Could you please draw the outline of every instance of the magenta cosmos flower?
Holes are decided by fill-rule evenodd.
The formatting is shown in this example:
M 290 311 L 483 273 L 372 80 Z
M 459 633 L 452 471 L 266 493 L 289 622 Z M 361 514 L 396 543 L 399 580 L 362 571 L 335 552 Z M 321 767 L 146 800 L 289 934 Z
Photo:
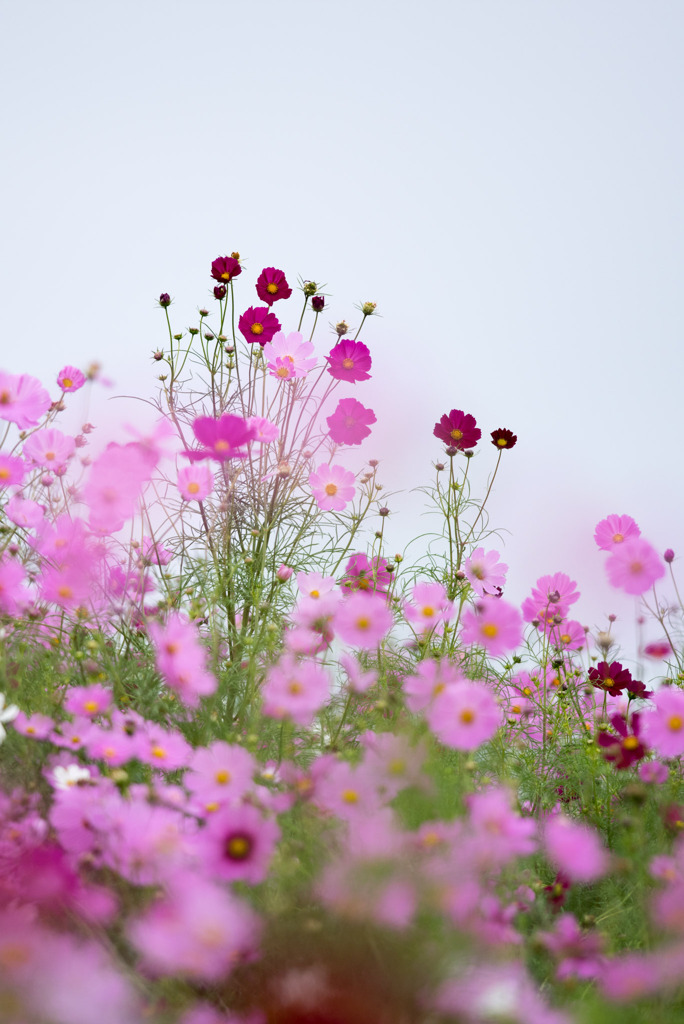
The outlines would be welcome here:
M 238 328 L 249 343 L 258 342 L 263 348 L 281 328 L 281 324 L 275 315 L 266 307 L 250 307 L 239 317 Z
M 16 423 L 20 430 L 36 426 L 50 406 L 51 402 L 48 392 L 44 389 L 39 380 L 26 374 L 20 375 L 13 375 L 0 371 L 0 419 Z
M 371 359 L 369 349 L 362 343 L 349 339 L 342 339 L 335 345 L 326 358 L 328 362 L 328 371 L 334 379 L 351 382 L 366 380 L 370 378 Z
M 517 608 L 498 598 L 486 596 L 478 601 L 474 608 L 467 609 L 463 616 L 462 641 L 467 644 L 478 644 L 495 657 L 515 649 L 522 641 L 522 618 Z
M 63 392 L 74 392 L 80 389 L 86 383 L 86 379 L 83 373 L 78 369 L 72 366 L 65 366 L 59 373 L 57 377 L 57 384 Z
M 353 500 L 355 493 L 355 478 L 353 473 L 338 465 L 331 466 L 323 465 L 309 475 L 309 482 L 313 495 L 317 502 L 320 509 L 324 511 L 341 511 Z
M 549 819 L 544 832 L 544 842 L 547 854 L 552 864 L 573 882 L 590 882 L 604 875 L 608 866 L 608 856 L 596 832 L 584 825 L 573 821 L 560 813 Z
M 364 407 L 361 403 L 351 397 L 339 401 L 334 413 L 326 419 L 329 429 L 329 435 L 336 444 L 353 445 L 359 444 L 371 433 L 370 424 L 376 423 L 376 417 L 373 411 Z
M 639 595 L 650 589 L 655 582 L 665 574 L 665 569 L 657 552 L 647 541 L 640 537 L 636 537 L 615 546 L 606 563 L 606 571 L 611 585 L 630 594 Z
M 450 413 L 442 416 L 439 422 L 435 424 L 433 434 L 448 446 L 463 450 L 473 448 L 481 437 L 481 431 L 476 425 L 475 417 L 460 410 L 452 409 Z
M 387 560 L 376 555 L 371 561 L 364 553 L 358 553 L 351 556 L 346 566 L 341 583 L 344 592 L 354 591 L 386 593 L 388 586 L 391 582 L 391 575 L 387 570 Z
M 218 420 L 208 416 L 197 417 L 193 423 L 193 431 L 197 439 L 204 447 L 198 451 L 186 451 L 185 455 L 194 462 L 208 458 L 214 458 L 221 462 L 236 458 L 244 459 L 249 455 L 245 447 L 254 437 L 254 431 L 243 418 L 224 413 Z
M 641 532 L 637 524 L 632 517 L 625 515 L 619 515 L 613 514 L 598 523 L 595 530 L 594 539 L 598 547 L 602 550 L 610 551 L 627 540 L 638 538 Z
M 493 694 L 483 686 L 467 679 L 445 688 L 439 692 L 426 713 L 426 719 L 431 730 L 444 745 L 460 750 L 473 750 L 493 737 L 502 722 L 502 713 Z
M 228 282 L 239 275 L 242 271 L 239 261 L 232 256 L 226 256 L 224 257 L 219 257 L 212 262 L 211 275 L 214 279 L 220 282 Z
M 252 884 L 257 884 L 266 878 L 270 861 L 280 836 L 280 830 L 274 821 L 264 818 L 257 808 L 248 804 L 225 806 L 210 817 L 206 826 L 198 835 L 200 854 L 211 876 L 231 882 L 240 880 Z
M 256 283 L 256 288 L 259 298 L 270 306 L 277 300 L 289 298 L 292 293 L 285 276 L 282 271 L 273 267 L 269 267 L 263 269 Z

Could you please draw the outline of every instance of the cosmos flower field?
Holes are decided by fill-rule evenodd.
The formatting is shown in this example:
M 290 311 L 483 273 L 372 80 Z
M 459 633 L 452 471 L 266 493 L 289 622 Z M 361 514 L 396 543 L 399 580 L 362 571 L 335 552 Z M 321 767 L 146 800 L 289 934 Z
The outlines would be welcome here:
M 515 470 L 515 424 L 479 423 L 466 409 L 435 410 L 434 457 L 422 491 L 439 524 L 437 542 L 415 564 L 391 547 L 378 463 L 364 453 L 377 421 L 362 391 L 372 372 L 374 302 L 355 306 L 354 324 L 332 320 L 323 286 L 267 266 L 254 280 L 235 252 L 211 263 L 212 304 L 191 328 L 177 324 L 170 295 L 159 296 L 160 344 L 154 355 L 156 421 L 107 439 L 95 422 L 67 429 L 73 399 L 96 375 L 67 364 L 52 382 L 0 371 L 0 1021 L 7 1024 L 627 1024 L 684 1020 L 684 679 L 682 614 L 674 551 L 658 552 L 631 515 L 608 508 L 602 522 L 587 524 L 587 544 L 601 550 L 611 587 L 634 597 L 646 636 L 637 664 L 621 654 L 611 615 L 600 632 L 585 628 L 572 566 L 550 566 L 519 606 L 507 596 L 507 568 L 486 507 L 499 473 Z M 474 458 L 489 476 L 484 495 L 475 493 L 468 475 Z

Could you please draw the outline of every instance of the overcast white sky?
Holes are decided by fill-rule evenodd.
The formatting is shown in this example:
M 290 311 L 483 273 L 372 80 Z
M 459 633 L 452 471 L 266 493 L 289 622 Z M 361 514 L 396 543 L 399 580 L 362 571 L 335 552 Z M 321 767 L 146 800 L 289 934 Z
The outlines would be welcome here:
M 357 396 L 378 411 L 379 427 L 365 451 L 384 460 L 384 484 L 402 490 L 427 482 L 442 446 L 431 436 L 435 421 L 454 406 L 474 414 L 485 433 L 504 424 L 518 432 L 519 444 L 505 458 L 492 506 L 492 524 L 509 530 L 503 556 L 512 568 L 510 596 L 519 600 L 542 572 L 568 571 L 584 590 L 578 617 L 594 626 L 603 612 L 619 610 L 627 638 L 631 605 L 609 591 L 592 537 L 595 522 L 610 512 L 631 513 L 657 548 L 684 548 L 682 457 L 684 181 L 684 4 L 659 0 L 454 0 L 334 2 L 202 0 L 0 2 L 2 123 L 0 275 L 3 367 L 52 381 L 62 364 L 101 361 L 117 392 L 151 393 L 155 372 L 149 353 L 166 339 L 156 296 L 170 291 L 178 330 L 210 299 L 210 260 L 236 249 L 247 258 L 243 309 L 254 302 L 253 282 L 263 265 L 328 283 L 331 319 L 355 317 L 354 303 L 373 298 L 383 316 L 363 329 L 374 360 L 374 378 Z M 415 499 L 394 499 L 390 523 L 398 546 L 422 527 Z M 297 327 L 299 297 L 289 303 L 288 330 Z M 477 462 L 483 478 L 495 452 L 490 447 Z

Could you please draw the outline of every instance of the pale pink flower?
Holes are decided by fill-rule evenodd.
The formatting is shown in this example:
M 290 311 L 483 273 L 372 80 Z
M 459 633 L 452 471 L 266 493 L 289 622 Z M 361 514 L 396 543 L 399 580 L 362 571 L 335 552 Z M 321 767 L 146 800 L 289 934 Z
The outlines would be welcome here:
M 27 467 L 22 458 L 0 453 L 0 489 L 12 485 L 20 485 L 23 481 Z
M 348 689 L 357 694 L 366 693 L 377 682 L 378 676 L 376 671 L 364 672 L 356 659 L 351 656 L 343 653 L 340 657 L 340 663 L 347 675 L 348 679 Z
M 43 387 L 39 380 L 26 374 L 20 375 L 13 375 L 0 371 L 0 419 L 16 423 L 20 430 L 36 426 L 51 404 L 51 400 L 48 393 Z
M 309 573 L 299 572 L 296 576 L 297 585 L 301 593 L 310 597 L 316 599 L 333 590 L 336 585 L 335 577 L 331 576 L 325 577 L 318 573 Z
M 247 423 L 253 432 L 253 440 L 264 445 L 278 439 L 280 432 L 280 427 L 276 424 L 263 417 L 255 416 L 247 418 Z
M 24 588 L 26 573 L 22 563 L 4 553 L 0 558 L 0 612 L 13 617 L 19 615 L 28 601 L 28 595 Z
M 165 625 L 151 621 L 148 626 L 148 633 L 155 649 L 157 669 L 168 686 L 189 706 L 196 707 L 199 703 L 199 698 L 214 693 L 218 685 L 215 678 L 206 668 L 206 654 L 199 641 L 196 628 L 178 613 L 171 613 Z
M 499 598 L 486 596 L 478 601 L 474 608 L 468 608 L 464 613 L 462 621 L 462 639 L 465 644 L 477 644 L 493 656 L 497 657 L 515 649 L 522 641 L 522 621 L 520 613 L 517 608 Z
M 404 678 L 403 689 L 406 699 L 406 705 L 411 712 L 417 713 L 423 710 L 441 693 L 446 689 L 464 682 L 464 678 L 452 664 L 446 659 L 439 661 L 431 659 L 427 659 L 419 662 L 415 669 L 415 674 Z
M 304 342 L 301 334 L 295 331 L 286 336 L 281 330 L 263 348 L 263 354 L 271 375 L 283 380 L 304 377 L 316 366 L 317 360 L 314 354 L 314 346 L 309 342 Z
M 477 547 L 465 561 L 464 566 L 465 575 L 475 593 L 482 597 L 486 594 L 497 595 L 505 585 L 508 566 L 498 561 L 500 556 L 498 551 L 493 550 L 486 552 L 483 547 Z
M 443 744 L 461 750 L 473 750 L 493 737 L 502 723 L 502 714 L 494 696 L 485 686 L 468 680 L 463 681 L 444 689 L 436 696 L 426 713 L 426 718 L 431 730 Z
M 214 484 L 214 475 L 209 465 L 201 461 L 182 468 L 178 471 L 177 486 L 184 501 L 202 501 L 212 492 Z
M 393 623 L 393 616 L 384 597 L 370 592 L 365 593 L 352 593 L 343 603 L 335 619 L 335 629 L 342 640 L 354 646 L 367 650 L 375 648 L 387 634 Z
M 90 508 L 90 523 L 92 528 L 101 532 L 115 532 L 123 526 L 124 522 L 135 514 L 143 486 L 150 478 L 152 467 L 145 450 L 135 443 L 124 446 L 112 442 L 91 466 L 89 477 L 83 490 L 83 499 Z
M 310 725 L 315 715 L 325 704 L 330 694 L 331 682 L 326 672 L 315 662 L 299 660 L 290 655 L 286 655 L 268 671 L 262 690 L 264 715 L 280 719 L 289 719 L 303 726 Z
M 556 814 L 548 820 L 544 830 L 544 842 L 547 854 L 552 864 L 573 882 L 591 882 L 604 875 L 608 869 L 608 855 L 597 833 L 592 829 L 561 814 Z
M 63 368 L 57 375 L 57 383 L 61 390 L 66 393 L 75 392 L 82 388 L 86 382 L 86 378 L 80 370 L 72 366 L 68 365 Z
M 639 538 L 641 530 L 631 516 L 612 514 L 597 524 L 594 539 L 598 547 L 603 550 L 611 551 L 617 546 L 628 540 Z
M 6 517 L 19 526 L 26 529 L 31 529 L 38 525 L 43 519 L 45 514 L 45 507 L 36 502 L 29 499 L 24 499 L 19 495 L 15 495 L 4 505 L 4 510 Z
M 628 593 L 637 595 L 645 593 L 659 579 L 665 574 L 665 568 L 657 551 L 644 538 L 638 537 L 624 542 L 614 547 L 606 563 L 606 571 L 611 585 Z
M 279 567 L 276 571 L 276 578 L 281 582 L 286 582 L 292 577 L 294 570 L 288 566 L 283 563 Z
M 684 692 L 675 687 L 664 687 L 655 693 L 652 699 L 655 709 L 644 711 L 641 715 L 641 733 L 646 743 L 662 757 L 675 757 L 684 753 Z
M 453 603 L 448 600 L 446 589 L 439 583 L 425 583 L 417 583 L 411 590 L 411 602 L 404 603 L 404 613 L 408 621 L 412 623 L 417 632 L 429 631 L 450 620 L 454 615 Z
M 37 431 L 26 440 L 23 449 L 23 455 L 36 465 L 48 468 L 54 471 L 65 465 L 75 451 L 75 442 L 73 437 L 66 435 L 54 428 Z
M 253 786 L 253 778 L 257 765 L 252 755 L 243 747 L 221 741 L 216 741 L 208 746 L 197 749 L 194 753 L 190 762 L 190 771 L 185 775 L 184 783 L 190 792 L 207 799 L 218 799 L 222 802 L 227 800 L 239 802 Z
M 339 465 L 329 466 L 324 464 L 309 475 L 309 484 L 320 509 L 324 511 L 342 511 L 356 494 L 354 474 Z

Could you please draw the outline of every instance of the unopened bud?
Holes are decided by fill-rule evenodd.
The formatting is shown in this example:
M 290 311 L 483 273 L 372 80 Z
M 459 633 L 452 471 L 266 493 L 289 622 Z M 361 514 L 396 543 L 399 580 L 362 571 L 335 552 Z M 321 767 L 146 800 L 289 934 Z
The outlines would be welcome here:
M 675 555 L 674 550 L 669 548 L 664 551 L 663 557 L 665 562 L 669 564 L 673 562 Z
M 445 465 L 442 463 L 436 463 L 434 468 L 438 471 L 442 471 L 445 469 Z
M 379 510 L 379 515 L 383 517 L 389 516 L 390 512 L 389 508 L 383 506 Z
M 159 305 L 163 308 L 168 307 L 171 303 L 171 299 L 168 293 L 162 293 L 159 297 Z
M 227 289 L 225 285 L 216 285 L 213 290 L 214 297 L 219 301 L 225 298 Z
M 343 320 L 335 324 L 335 331 L 340 337 L 348 333 L 349 329 L 349 325 Z
M 364 316 L 368 316 L 373 315 L 377 307 L 377 303 L 368 301 L 361 305 L 361 310 Z
M 285 564 L 281 564 L 276 572 L 276 576 L 280 582 L 286 582 L 292 577 L 293 573 L 293 569 Z
M 320 295 L 316 295 L 312 297 L 311 302 L 312 307 L 315 312 L 319 313 L 323 311 L 325 304 L 325 300 L 324 296 Z
M 201 317 L 205 317 L 209 316 L 209 311 L 205 309 L 201 309 L 200 308 L 199 313 Z
M 163 358 L 163 352 L 162 350 L 158 350 L 153 353 L 153 359 L 156 361 L 161 361 Z
M 189 330 L 188 331 L 191 336 L 196 336 L 199 332 L 198 328 L 191 327 L 187 329 Z
M 303 292 L 306 297 L 314 297 L 318 289 L 318 285 L 313 281 L 305 281 L 302 288 Z

